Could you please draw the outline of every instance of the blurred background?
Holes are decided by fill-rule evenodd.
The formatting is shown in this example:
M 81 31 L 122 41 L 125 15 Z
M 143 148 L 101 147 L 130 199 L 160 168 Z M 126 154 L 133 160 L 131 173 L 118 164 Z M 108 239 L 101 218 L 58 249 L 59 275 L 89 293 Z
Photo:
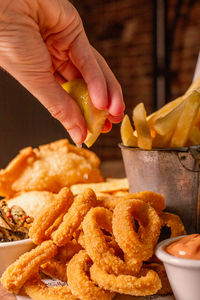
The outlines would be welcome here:
M 121 84 L 126 105 L 126 112 L 131 116 L 133 107 L 140 102 L 144 102 L 148 114 L 173 99 L 184 93 L 192 81 L 193 76 L 200 46 L 200 0 L 122 0 L 73 0 L 72 2 L 80 13 L 90 42 L 105 58 Z M 0 69 L 0 141 L 1 145 L 0 158 L 0 168 L 5 167 L 21 148 L 31 145 L 36 146 L 63 138 L 69 138 L 68 134 L 58 121 L 54 120 L 42 105 L 14 79 L 4 71 Z M 120 125 L 114 125 L 111 132 L 101 136 L 91 149 L 97 153 L 102 160 L 121 160 L 121 154 L 117 145 L 120 141 Z

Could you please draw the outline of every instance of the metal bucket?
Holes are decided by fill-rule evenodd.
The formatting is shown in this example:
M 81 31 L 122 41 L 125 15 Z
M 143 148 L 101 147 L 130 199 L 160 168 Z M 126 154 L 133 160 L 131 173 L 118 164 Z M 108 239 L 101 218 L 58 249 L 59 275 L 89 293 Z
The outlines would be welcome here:
M 132 193 L 140 191 L 148 190 L 162 194 L 165 198 L 167 211 L 178 214 L 182 220 L 188 233 L 200 232 L 200 146 L 195 146 L 180 148 L 166 149 L 144 150 L 137 148 L 119 145 L 121 149 L 125 167 L 126 174 L 128 178 L 130 186 L 130 190 Z

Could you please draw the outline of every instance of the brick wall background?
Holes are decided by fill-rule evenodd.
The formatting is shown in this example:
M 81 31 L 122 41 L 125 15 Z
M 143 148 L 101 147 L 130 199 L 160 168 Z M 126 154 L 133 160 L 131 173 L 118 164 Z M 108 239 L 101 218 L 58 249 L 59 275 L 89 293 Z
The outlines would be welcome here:
M 153 65 L 152 52 L 153 46 L 152 42 L 153 30 L 153 1 L 144 0 L 71 0 L 77 8 L 83 20 L 87 34 L 91 43 L 106 59 L 111 68 L 116 75 L 122 86 L 126 105 L 126 112 L 130 115 L 134 105 L 142 101 L 144 102 L 148 113 L 154 110 L 152 87 L 153 87 Z M 26 91 L 13 79 L 6 72 L 0 71 L 0 110 L 1 114 L 0 123 L 0 140 L 1 144 L 0 157 L 0 167 L 5 166 L 10 159 L 23 147 L 30 145 L 34 146 L 52 141 L 61 138 L 69 137 L 59 123 L 50 117 L 49 113 Z M 180 15 L 177 21 L 174 33 L 174 43 L 172 48 L 171 65 L 171 100 L 180 95 L 186 90 L 192 79 L 200 44 L 200 0 L 183 0 Z M 91 149 L 97 153 L 102 160 L 111 159 L 121 159 L 121 153 L 117 146 L 120 141 L 120 125 L 114 125 L 112 131 L 108 134 L 102 135 Z M 178 0 L 166 0 L 168 4 L 168 15 L 169 25 L 173 24 L 176 6 Z

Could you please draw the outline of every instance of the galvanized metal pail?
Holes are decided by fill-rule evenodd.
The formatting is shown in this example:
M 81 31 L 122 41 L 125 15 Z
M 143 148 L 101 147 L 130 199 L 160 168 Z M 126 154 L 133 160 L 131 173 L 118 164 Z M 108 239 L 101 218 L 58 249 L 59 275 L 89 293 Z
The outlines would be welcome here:
M 165 197 L 167 210 L 168 211 L 178 214 L 182 220 L 188 233 L 200 232 L 200 146 L 195 146 L 179 148 L 144 150 L 137 148 L 119 145 L 121 149 L 125 167 L 126 174 L 128 178 L 130 186 L 130 190 L 132 193 L 140 191 L 149 190 L 155 192 L 160 193 Z

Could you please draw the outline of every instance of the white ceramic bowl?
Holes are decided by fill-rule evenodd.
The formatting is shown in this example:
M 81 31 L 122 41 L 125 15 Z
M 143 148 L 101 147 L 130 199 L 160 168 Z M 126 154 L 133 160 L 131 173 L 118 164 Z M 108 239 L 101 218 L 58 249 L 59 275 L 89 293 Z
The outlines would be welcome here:
M 159 243 L 156 248 L 156 255 L 164 264 L 168 278 L 170 282 L 176 300 L 200 300 L 200 260 L 187 259 L 183 258 L 176 257 L 169 254 L 165 251 L 166 246 L 179 239 L 185 236 L 180 236 L 178 237 L 170 238 Z
M 18 241 L 10 242 L 0 242 L 0 277 L 2 274 L 8 266 L 14 262 L 19 256 L 26 252 L 31 250 L 35 246 L 31 240 L 32 239 L 27 239 Z

